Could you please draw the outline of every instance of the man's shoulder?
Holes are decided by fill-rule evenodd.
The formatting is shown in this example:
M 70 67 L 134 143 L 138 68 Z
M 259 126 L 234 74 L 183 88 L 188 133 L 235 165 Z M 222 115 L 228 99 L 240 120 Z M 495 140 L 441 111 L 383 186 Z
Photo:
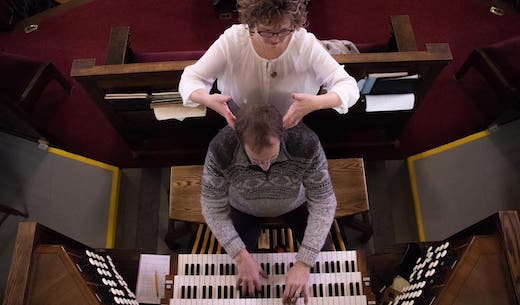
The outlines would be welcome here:
M 238 138 L 234 129 L 233 129 L 228 125 L 221 129 L 218 133 L 211 141 L 209 145 L 208 151 L 212 154 L 216 162 L 223 164 L 227 164 L 231 162 L 233 158 L 235 150 L 239 143 Z
M 285 131 L 284 136 L 285 145 L 287 150 L 291 155 L 299 157 L 304 157 L 312 155 L 320 148 L 321 144 L 317 134 L 308 127 L 302 123 L 301 123 L 296 126 Z

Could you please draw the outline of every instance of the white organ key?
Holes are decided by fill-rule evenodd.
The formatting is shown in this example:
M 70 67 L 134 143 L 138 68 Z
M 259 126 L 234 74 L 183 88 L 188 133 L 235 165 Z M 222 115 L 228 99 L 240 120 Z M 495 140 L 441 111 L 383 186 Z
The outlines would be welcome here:
M 231 275 L 227 276 L 190 276 L 176 275 L 174 278 L 174 298 L 193 298 L 194 292 L 198 298 L 207 298 L 220 299 L 226 296 L 229 298 L 239 298 L 239 288 L 235 287 L 236 277 Z M 309 285 L 312 297 L 325 297 L 342 296 L 359 295 L 361 292 L 361 274 L 357 272 L 355 273 L 340 273 L 310 274 L 309 279 Z M 271 275 L 264 282 L 264 299 L 269 290 L 271 296 L 280 297 L 283 292 L 283 287 L 285 279 L 285 275 Z M 278 289 L 279 295 L 276 294 Z M 231 296 L 230 291 L 233 291 Z
M 236 266 L 231 258 L 226 254 L 203 254 L 199 255 L 183 254 L 178 254 L 178 275 L 195 275 L 199 271 L 201 275 L 211 275 L 213 270 L 215 275 L 226 275 L 226 272 L 236 272 Z M 358 271 L 356 251 L 326 251 L 319 254 L 316 262 L 319 266 L 319 273 L 354 272 Z M 251 253 L 252 257 L 260 264 L 264 267 L 265 271 L 269 274 L 276 274 L 276 265 L 281 272 L 286 273 L 290 268 L 290 264 L 295 262 L 295 253 L 285 252 L 287 253 Z M 315 264 L 313 267 L 313 273 L 318 273 L 317 269 Z M 282 262 L 284 271 L 280 270 Z
M 170 305 L 281 305 L 281 299 L 267 299 L 249 298 L 247 299 L 232 299 L 228 300 L 222 299 L 218 300 L 206 299 L 170 299 Z M 367 305 L 366 296 L 348 296 L 344 297 L 315 298 L 309 298 L 308 305 Z M 296 304 L 303 304 L 303 299 L 301 299 Z

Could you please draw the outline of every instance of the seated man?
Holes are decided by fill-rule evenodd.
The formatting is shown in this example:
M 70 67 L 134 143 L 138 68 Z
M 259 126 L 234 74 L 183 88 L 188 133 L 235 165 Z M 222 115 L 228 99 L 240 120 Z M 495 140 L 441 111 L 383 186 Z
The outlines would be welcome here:
M 284 131 L 282 123 L 282 116 L 275 107 L 248 103 L 238 112 L 235 129 L 228 126 L 221 130 L 210 143 L 205 162 L 201 185 L 202 213 L 208 225 L 220 243 L 237 264 L 237 288 L 241 286 L 243 294 L 254 294 L 255 288 L 259 290 L 266 274 L 255 260 L 248 254 L 256 250 L 258 237 L 265 217 L 281 217 L 293 230 L 301 245 L 294 264 L 286 276 L 286 286 L 282 300 L 284 304 L 295 303 L 302 293 L 306 304 L 309 296 L 308 282 L 310 266 L 314 264 L 325 241 L 335 213 L 336 201 L 328 171 L 327 160 L 317 135 L 302 123 Z

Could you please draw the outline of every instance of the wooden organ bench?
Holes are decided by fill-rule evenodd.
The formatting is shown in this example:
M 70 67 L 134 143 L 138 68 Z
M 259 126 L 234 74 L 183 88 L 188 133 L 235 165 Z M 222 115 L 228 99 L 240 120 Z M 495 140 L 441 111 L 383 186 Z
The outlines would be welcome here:
M 137 156 L 160 154 L 170 156 L 176 165 L 202 164 L 209 142 L 226 123 L 224 119 L 210 109 L 205 117 L 189 118 L 182 121 L 173 120 L 157 121 L 151 109 L 136 111 L 114 109 L 104 100 L 105 94 L 112 93 L 176 91 L 183 69 L 201 55 L 204 51 L 155 53 L 143 54 L 137 52 L 130 47 L 129 27 L 113 27 L 105 64 L 96 63 L 96 58 L 73 60 L 71 74 L 80 84 Z M 442 69 L 453 59 L 447 43 L 438 43 L 426 44 L 426 51 L 418 51 L 412 27 L 408 15 L 391 16 L 392 32 L 388 44 L 380 48 L 360 46 L 361 54 L 342 54 L 333 56 L 357 80 L 364 78 L 370 73 L 383 72 L 405 72 L 419 75 L 419 81 L 415 89 L 415 101 L 413 109 L 400 111 L 366 112 L 363 96 L 350 110 L 348 114 L 342 115 L 331 109 L 317 111 L 305 117 L 303 121 L 319 135 L 328 158 L 367 157 L 377 147 L 390 152 L 386 159 L 400 158 L 398 138 L 404 126 L 422 101 Z
M 193 166 L 172 166 L 171 171 L 170 184 L 169 231 L 166 237 L 167 243 L 171 249 L 175 249 L 175 240 L 178 236 L 193 232 L 193 223 L 198 227 L 197 236 L 192 253 L 200 253 L 200 248 L 209 249 L 218 249 L 201 252 L 220 253 L 220 247 L 208 230 L 203 226 L 197 225 L 206 223 L 201 213 L 200 194 L 200 184 L 203 168 L 202 164 Z M 344 240 L 340 225 L 345 224 L 362 232 L 362 241 L 367 241 L 372 234 L 368 213 L 369 207 L 363 159 L 359 158 L 350 158 L 346 159 L 328 159 L 329 172 L 337 200 L 335 218 L 338 222 L 334 222 L 332 230 L 336 239 Z M 186 226 L 181 230 L 176 230 L 176 222 L 183 222 Z M 346 250 L 345 246 L 338 241 L 337 250 Z M 273 219 L 272 223 L 266 224 L 266 226 L 278 226 L 277 220 Z M 288 248 L 296 249 L 292 243 L 288 243 Z M 291 238 L 290 230 L 288 232 L 287 239 Z M 354 217 L 359 214 L 363 220 Z M 202 234 L 207 235 L 202 238 Z

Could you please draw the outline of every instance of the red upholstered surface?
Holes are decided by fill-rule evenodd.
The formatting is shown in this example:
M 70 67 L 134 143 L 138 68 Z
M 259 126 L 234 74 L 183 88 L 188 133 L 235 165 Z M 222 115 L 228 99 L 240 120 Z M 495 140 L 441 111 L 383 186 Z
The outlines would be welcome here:
M 43 62 L 23 56 L 4 52 L 0 52 L 0 71 L 3 71 L 0 74 L 0 92 L 5 93 L 11 100 L 17 101 L 35 74 L 43 63 Z
M 494 44 L 488 47 L 482 49 L 490 58 L 504 75 L 510 83 L 514 86 L 518 88 L 520 84 L 520 35 Z
M 198 60 L 205 52 L 205 50 L 193 51 L 176 51 L 166 52 L 168 51 L 162 52 L 136 52 L 134 51 L 132 61 L 137 63 L 142 62 L 150 62 L 173 61 L 194 60 Z
M 133 50 L 132 62 L 138 63 L 151 62 L 173 61 L 192 60 L 198 60 L 205 52 L 205 50 L 189 51 L 175 51 L 153 52 L 138 52 L 138 50 Z M 375 42 L 373 43 L 366 43 L 356 44 L 356 46 L 361 53 L 379 52 L 383 52 L 387 51 L 387 42 Z

